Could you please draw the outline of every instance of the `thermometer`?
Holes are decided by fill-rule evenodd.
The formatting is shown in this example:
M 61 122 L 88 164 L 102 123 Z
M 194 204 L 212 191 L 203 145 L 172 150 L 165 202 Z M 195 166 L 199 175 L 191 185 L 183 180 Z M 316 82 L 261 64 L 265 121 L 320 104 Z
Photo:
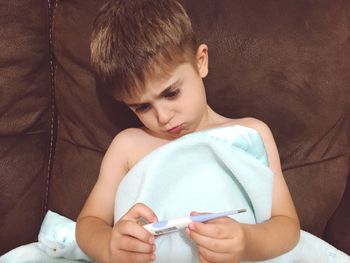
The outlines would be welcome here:
M 144 225 L 144 228 L 154 235 L 161 235 L 180 230 L 187 227 L 191 222 L 204 222 L 218 218 L 219 218 L 232 215 L 239 213 L 246 212 L 246 209 L 239 209 L 237 210 L 232 210 L 223 212 L 215 213 L 209 213 L 201 214 L 185 217 L 178 218 L 169 220 L 164 220 L 149 224 Z

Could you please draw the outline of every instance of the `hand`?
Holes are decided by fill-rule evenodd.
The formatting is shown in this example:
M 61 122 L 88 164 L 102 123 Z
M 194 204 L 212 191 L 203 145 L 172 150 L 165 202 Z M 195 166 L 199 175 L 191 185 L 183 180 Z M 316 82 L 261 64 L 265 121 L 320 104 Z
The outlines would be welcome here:
M 239 263 L 245 248 L 245 238 L 243 229 L 240 223 L 228 217 L 223 217 L 215 220 L 211 220 L 206 223 L 192 222 L 186 230 L 190 237 L 197 245 L 199 257 L 201 263 Z
M 109 263 L 120 262 L 132 262 L 139 263 L 153 261 L 155 258 L 155 247 L 154 243 L 155 237 L 140 225 L 137 222 L 141 216 L 149 222 L 153 222 L 157 220 L 156 216 L 150 208 L 143 204 L 139 203 L 133 206 L 114 226 L 111 234 L 109 254 Z

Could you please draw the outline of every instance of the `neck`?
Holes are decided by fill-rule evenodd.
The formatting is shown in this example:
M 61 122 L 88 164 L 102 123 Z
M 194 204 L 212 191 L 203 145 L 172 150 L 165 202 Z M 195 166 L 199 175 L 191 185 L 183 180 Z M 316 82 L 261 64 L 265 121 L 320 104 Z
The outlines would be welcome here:
M 204 114 L 201 122 L 198 126 L 196 130 L 201 130 L 215 127 L 219 126 L 224 125 L 231 121 L 230 119 L 223 116 L 217 113 L 213 110 L 211 108 L 208 104 L 207 107 L 207 108 Z

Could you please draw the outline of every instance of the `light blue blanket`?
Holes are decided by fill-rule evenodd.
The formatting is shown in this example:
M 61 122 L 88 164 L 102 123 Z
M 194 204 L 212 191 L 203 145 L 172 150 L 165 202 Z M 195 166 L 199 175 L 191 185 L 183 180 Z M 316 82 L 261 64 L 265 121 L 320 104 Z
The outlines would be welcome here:
M 191 211 L 216 212 L 245 208 L 248 212 L 231 216 L 238 221 L 251 224 L 260 223 L 269 219 L 271 215 L 273 174 L 269 168 L 265 149 L 260 135 L 254 130 L 243 126 L 236 125 L 227 127 L 201 131 L 187 135 L 154 151 L 139 162 L 127 175 L 121 182 L 116 197 L 115 220 L 119 219 L 134 204 L 138 202 L 145 203 L 155 212 L 160 220 L 180 217 L 189 215 Z M 274 263 L 297 262 L 311 263 L 350 262 L 350 257 L 341 252 L 322 240 L 302 230 L 300 242 L 293 250 L 279 257 L 264 262 Z M 184 232 L 179 232 L 161 236 L 156 239 L 157 262 L 168 263 L 187 263 L 198 262 L 196 249 Z
M 131 169 L 121 182 L 116 195 L 115 221 L 125 214 L 131 206 L 138 202 L 144 203 L 153 209 L 160 220 L 186 216 L 192 211 L 217 212 L 244 208 L 248 211 L 231 217 L 241 222 L 255 224 L 269 219 L 271 214 L 273 174 L 269 168 L 263 143 L 259 135 L 255 130 L 236 125 L 227 127 L 202 131 L 187 135 L 155 150 L 144 158 Z M 276 263 L 350 263 L 350 257 L 322 240 L 302 230 L 300 242 L 293 250 L 279 257 L 263 262 Z M 157 255 L 156 263 L 199 263 L 195 247 L 185 233 L 181 231 L 161 236 L 156 239 Z M 71 248 L 59 256 L 70 259 L 53 259 L 46 254 L 44 245 L 39 248 L 37 243 L 25 246 L 27 255 L 38 253 L 37 260 L 18 260 L 23 252 L 15 250 L 0 258 L 0 263 L 46 262 L 47 263 L 72 262 L 71 259 L 89 259 L 77 248 L 75 241 L 70 243 Z M 50 232 L 50 220 L 46 220 L 47 240 L 57 241 L 57 237 Z M 66 231 L 67 237 L 74 239 L 74 230 Z M 65 225 L 60 225 L 61 232 L 65 229 Z

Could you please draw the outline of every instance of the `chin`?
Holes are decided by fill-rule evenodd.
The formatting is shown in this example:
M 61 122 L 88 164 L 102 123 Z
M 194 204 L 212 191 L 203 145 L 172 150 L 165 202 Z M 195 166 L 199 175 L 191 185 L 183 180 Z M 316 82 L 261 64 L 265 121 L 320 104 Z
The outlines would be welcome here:
M 170 139 L 176 139 L 181 137 L 185 135 L 186 134 L 182 132 L 178 133 L 169 133 L 169 132 L 165 134 L 166 137 Z

